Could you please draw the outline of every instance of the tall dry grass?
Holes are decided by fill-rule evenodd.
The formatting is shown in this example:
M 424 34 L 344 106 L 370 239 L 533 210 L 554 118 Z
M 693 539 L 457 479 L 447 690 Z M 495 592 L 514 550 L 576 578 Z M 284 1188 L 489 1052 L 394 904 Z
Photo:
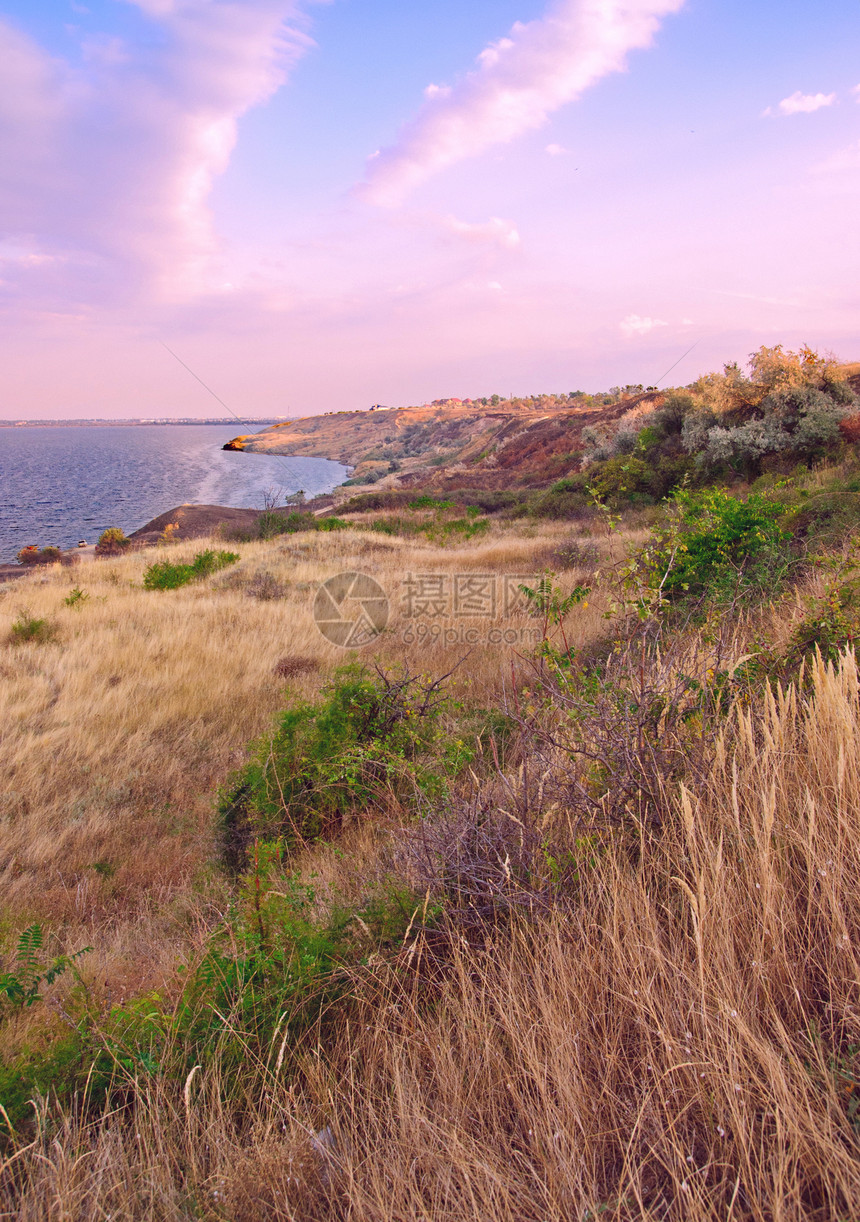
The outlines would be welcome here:
M 492 702 L 510 682 L 514 651 L 484 644 L 473 647 L 442 638 L 417 646 L 404 643 L 403 580 L 409 572 L 531 572 L 549 562 L 555 547 L 570 531 L 517 526 L 494 531 L 477 545 L 445 547 L 353 529 L 235 545 L 241 561 L 212 579 L 172 591 L 148 591 L 142 588 L 143 569 L 156 558 L 185 562 L 204 547 L 225 545 L 216 539 L 37 572 L 0 588 L 0 923 L 9 950 L 17 930 L 36 919 L 51 929 L 53 950 L 94 946 L 80 967 L 93 988 L 117 1000 L 166 981 L 180 952 L 201 943 L 230 900 L 223 880 L 213 868 L 216 789 L 245 758 L 246 749 L 288 699 L 312 698 L 349 654 L 326 641 L 313 623 L 312 601 L 320 581 L 353 568 L 374 575 L 391 595 L 389 632 L 356 657 L 443 674 L 462 661 L 455 680 L 469 700 Z M 23 610 L 56 626 L 56 637 L 46 644 L 10 644 L 8 633 Z M 583 641 L 603 628 L 597 607 L 576 628 Z M 88 596 L 71 608 L 63 602 L 74 585 Z M 0 1046 L 24 1037 L 3 1029 Z M 516 623 L 533 631 L 535 624 L 521 617 Z
M 736 701 L 714 746 L 713 764 L 697 792 L 677 787 L 670 815 L 658 828 L 626 826 L 567 845 L 578 866 L 557 909 L 487 927 L 484 937 L 451 935 L 444 950 L 422 929 L 398 960 L 356 973 L 352 1001 L 323 1042 L 306 1038 L 282 1062 L 247 1066 L 237 1102 L 227 1108 L 217 1070 L 203 1068 L 182 1084 L 137 1082 L 121 1108 L 93 1120 L 43 1127 L 6 1160 L 5 1216 L 23 1219 L 300 1219 L 564 1222 L 597 1218 L 846 1222 L 860 1215 L 860 1015 L 860 896 L 860 678 L 851 653 L 837 669 L 815 663 L 804 687 Z

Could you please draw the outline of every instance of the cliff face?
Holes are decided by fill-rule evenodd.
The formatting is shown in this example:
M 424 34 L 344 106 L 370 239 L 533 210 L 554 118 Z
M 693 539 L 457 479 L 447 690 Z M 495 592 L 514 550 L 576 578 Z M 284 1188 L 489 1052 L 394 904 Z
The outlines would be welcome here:
M 582 429 L 589 425 L 608 423 L 641 406 L 644 411 L 663 397 L 653 391 L 605 407 L 584 409 L 575 407 L 533 409 L 526 407 L 441 406 L 335 413 L 292 421 L 229 442 L 225 448 L 261 453 L 331 458 L 355 468 L 355 476 L 384 477 L 387 484 L 434 488 L 479 485 L 490 488 L 532 485 L 554 480 L 577 468 L 582 450 Z

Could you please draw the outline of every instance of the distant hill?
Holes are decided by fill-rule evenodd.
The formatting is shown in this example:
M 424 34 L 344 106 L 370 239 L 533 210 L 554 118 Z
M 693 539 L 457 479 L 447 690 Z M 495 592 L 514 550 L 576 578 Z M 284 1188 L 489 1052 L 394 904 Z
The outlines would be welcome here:
M 659 407 L 671 392 L 630 386 L 599 397 L 580 393 L 503 401 L 445 399 L 417 407 L 388 408 L 330 413 L 279 423 L 258 433 L 238 436 L 223 448 L 259 453 L 329 458 L 354 468 L 348 485 L 447 491 L 478 485 L 486 489 L 539 488 L 579 471 L 586 452 L 585 429 L 606 430 L 637 429 L 637 419 Z M 860 396 L 860 362 L 829 367 Z M 789 363 L 803 354 L 784 353 L 780 346 L 771 351 Z M 709 381 L 706 377 L 697 384 L 700 389 Z
M 638 409 L 650 409 L 662 402 L 662 393 L 651 391 L 624 397 L 608 405 L 532 406 L 528 400 L 523 405 L 443 405 L 335 413 L 301 419 L 233 439 L 225 448 L 258 453 L 331 458 L 354 468 L 352 479 L 361 484 L 385 481 L 386 486 L 454 488 L 479 480 L 483 488 L 541 485 L 578 468 L 583 450 L 582 431 L 589 426 L 611 423 Z

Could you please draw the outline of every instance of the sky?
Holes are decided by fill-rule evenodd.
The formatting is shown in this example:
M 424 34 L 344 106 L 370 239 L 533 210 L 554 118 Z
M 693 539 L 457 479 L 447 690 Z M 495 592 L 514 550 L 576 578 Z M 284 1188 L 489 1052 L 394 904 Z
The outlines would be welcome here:
M 224 410 L 170 353 L 174 353 L 241 418 L 420 403 L 437 398 L 599 390 L 631 383 L 680 385 L 768 344 L 809 345 L 860 361 L 860 4 L 851 0 L 591 0 L 0 0 L 0 419 L 224 415 Z

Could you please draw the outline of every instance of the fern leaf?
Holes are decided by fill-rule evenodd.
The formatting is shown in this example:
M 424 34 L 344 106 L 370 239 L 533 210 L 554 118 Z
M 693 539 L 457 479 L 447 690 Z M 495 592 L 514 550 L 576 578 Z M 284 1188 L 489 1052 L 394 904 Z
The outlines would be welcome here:
M 19 937 L 16 954 L 16 959 L 22 980 L 26 982 L 31 980 L 36 974 L 38 966 L 38 953 L 42 947 L 43 941 L 43 930 L 37 921 L 23 931 Z

